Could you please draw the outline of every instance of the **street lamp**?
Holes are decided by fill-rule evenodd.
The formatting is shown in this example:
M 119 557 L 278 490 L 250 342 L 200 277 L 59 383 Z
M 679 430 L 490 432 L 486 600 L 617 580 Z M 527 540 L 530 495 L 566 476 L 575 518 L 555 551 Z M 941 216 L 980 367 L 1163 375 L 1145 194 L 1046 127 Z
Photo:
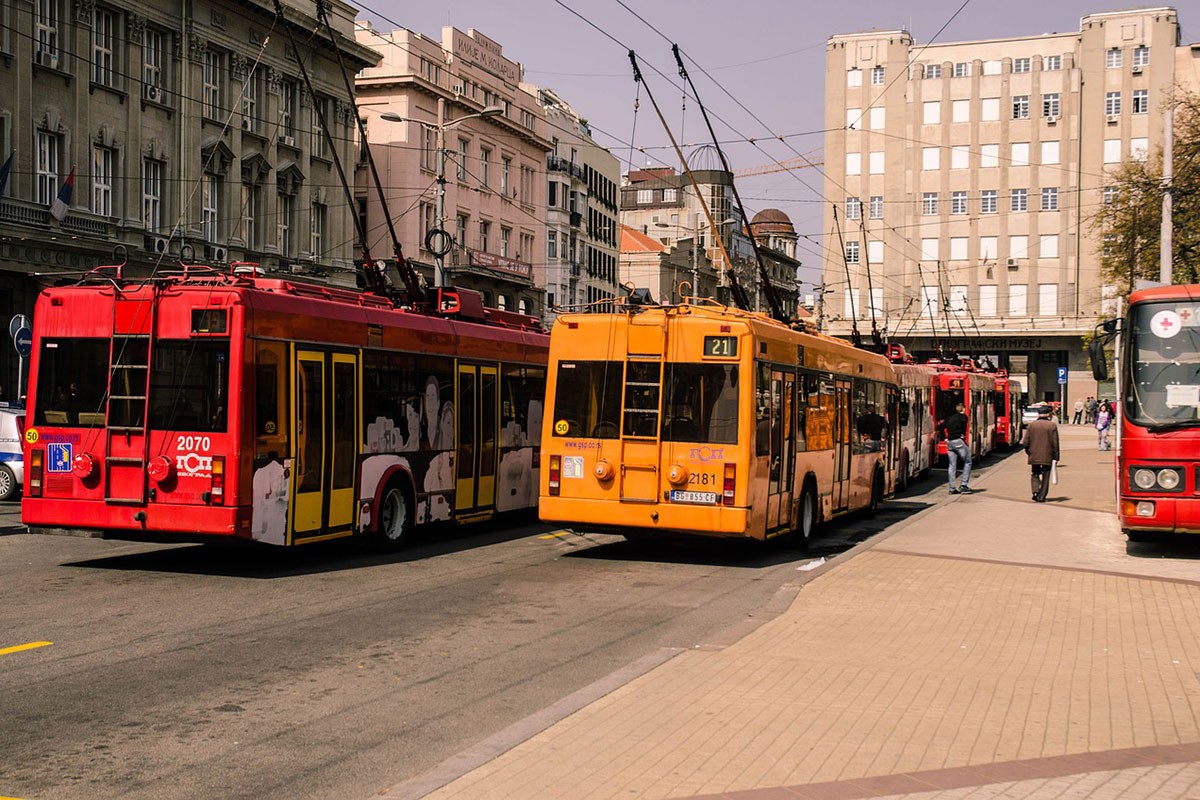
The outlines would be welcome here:
M 436 244 L 430 243 L 430 248 L 435 260 L 434 287 L 444 286 L 444 255 L 449 249 L 448 237 L 444 229 L 445 223 L 445 188 L 446 180 L 445 169 L 446 159 L 445 132 L 463 122 L 473 119 L 480 119 L 504 114 L 504 108 L 495 105 L 486 107 L 480 112 L 462 116 L 450 121 L 445 121 L 445 100 L 439 97 L 437 108 L 437 122 L 433 123 L 404 117 L 394 112 L 384 112 L 379 115 L 381 119 L 392 122 L 413 122 L 436 130 L 437 169 L 436 230 L 441 241 Z
M 661 222 L 655 222 L 656 227 L 688 231 L 692 232 L 692 289 L 694 297 L 699 295 L 698 249 L 699 234 L 703 226 L 698 223 L 695 227 Z M 720 236 L 720 231 L 724 226 L 738 222 L 735 218 L 730 217 L 715 224 L 717 230 L 715 235 Z

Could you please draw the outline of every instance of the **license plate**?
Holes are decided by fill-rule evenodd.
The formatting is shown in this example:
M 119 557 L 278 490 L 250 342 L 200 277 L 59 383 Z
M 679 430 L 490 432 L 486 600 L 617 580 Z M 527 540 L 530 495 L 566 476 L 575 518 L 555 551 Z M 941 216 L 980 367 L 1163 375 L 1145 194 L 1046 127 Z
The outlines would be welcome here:
M 716 492 L 703 492 L 672 490 L 670 493 L 670 502 L 698 504 L 716 504 L 718 496 Z

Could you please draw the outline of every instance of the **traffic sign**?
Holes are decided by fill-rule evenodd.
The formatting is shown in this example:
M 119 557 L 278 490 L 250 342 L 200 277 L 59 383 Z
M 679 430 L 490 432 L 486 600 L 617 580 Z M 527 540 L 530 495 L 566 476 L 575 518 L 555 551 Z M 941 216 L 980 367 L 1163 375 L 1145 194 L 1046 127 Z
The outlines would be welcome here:
M 22 358 L 26 358 L 30 356 L 32 349 L 32 330 L 28 327 L 22 327 L 16 331 L 13 337 L 14 347 L 18 355 Z
M 1067 375 L 1068 371 L 1067 367 L 1061 366 L 1057 368 L 1057 374 L 1058 384 L 1063 385 L 1067 384 Z
M 28 317 L 22 314 L 17 314 L 10 319 L 9 329 L 10 337 L 15 337 L 19 329 L 31 327 Z

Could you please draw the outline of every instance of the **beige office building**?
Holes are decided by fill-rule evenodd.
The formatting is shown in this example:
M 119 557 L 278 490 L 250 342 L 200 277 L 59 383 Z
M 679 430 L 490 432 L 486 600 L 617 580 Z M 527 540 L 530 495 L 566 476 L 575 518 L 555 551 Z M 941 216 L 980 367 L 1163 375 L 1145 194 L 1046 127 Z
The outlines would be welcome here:
M 1115 200 L 1104 175 L 1126 159 L 1145 158 L 1161 147 L 1165 100 L 1175 81 L 1196 84 L 1200 46 L 1179 46 L 1180 28 L 1173 8 L 1088 14 L 1077 31 L 1010 39 L 920 45 L 903 29 L 831 36 L 826 49 L 826 255 L 823 329 L 837 335 L 871 331 L 872 319 L 894 341 L 925 357 L 952 352 L 990 357 L 1025 382 L 1030 399 L 1060 398 L 1059 367 L 1067 370 L 1062 396 L 1068 403 L 1096 392 L 1079 338 L 1092 330 L 1111 295 L 1102 284 L 1097 261 L 1102 243 L 1089 222 L 1098 206 Z

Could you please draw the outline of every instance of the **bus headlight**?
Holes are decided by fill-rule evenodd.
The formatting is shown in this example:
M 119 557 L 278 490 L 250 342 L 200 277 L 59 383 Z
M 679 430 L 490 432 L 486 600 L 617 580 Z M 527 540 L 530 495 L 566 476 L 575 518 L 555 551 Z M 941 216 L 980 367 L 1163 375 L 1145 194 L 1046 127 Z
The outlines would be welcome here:
M 1150 469 L 1140 468 L 1133 471 L 1133 482 L 1136 487 L 1143 490 L 1149 490 L 1153 489 L 1156 483 L 1156 477 L 1154 471 Z
M 1176 489 L 1180 483 L 1180 476 L 1178 472 L 1172 469 L 1163 469 L 1158 471 L 1157 476 L 1157 483 L 1163 489 L 1170 491 Z
M 678 485 L 686 483 L 689 476 L 689 472 L 686 466 L 674 462 L 669 468 L 667 472 L 667 479 L 672 484 Z

